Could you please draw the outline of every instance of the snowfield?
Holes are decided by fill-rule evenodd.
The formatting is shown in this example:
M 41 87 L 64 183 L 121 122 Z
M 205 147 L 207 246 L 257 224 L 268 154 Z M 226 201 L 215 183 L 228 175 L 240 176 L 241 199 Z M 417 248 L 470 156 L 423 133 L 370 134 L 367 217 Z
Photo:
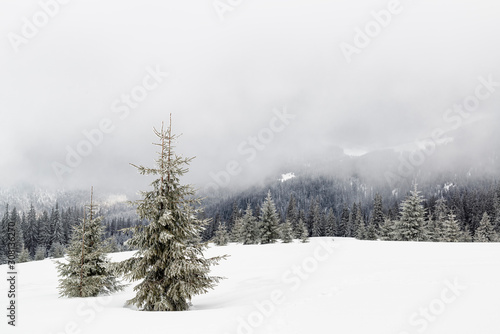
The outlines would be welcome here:
M 212 274 L 227 277 L 216 289 L 194 298 L 191 310 L 183 312 L 141 312 L 132 307 L 123 307 L 125 301 L 133 296 L 133 283 L 122 292 L 103 297 L 79 299 L 58 298 L 58 278 L 54 262 L 49 259 L 43 261 L 18 264 L 18 327 L 8 326 L 6 317 L 7 297 L 7 279 L 2 279 L 1 289 L 3 317 L 0 333 L 52 334 L 147 333 L 239 334 L 262 333 L 410 334 L 418 333 L 461 334 L 500 334 L 500 243 L 429 243 L 362 241 L 346 238 L 312 238 L 308 244 L 232 245 L 210 248 L 205 256 L 229 254 L 230 258 L 213 268 Z M 132 255 L 132 251 L 110 255 L 114 261 L 122 260 Z M 2 264 L 0 272 L 7 273 L 7 266 Z

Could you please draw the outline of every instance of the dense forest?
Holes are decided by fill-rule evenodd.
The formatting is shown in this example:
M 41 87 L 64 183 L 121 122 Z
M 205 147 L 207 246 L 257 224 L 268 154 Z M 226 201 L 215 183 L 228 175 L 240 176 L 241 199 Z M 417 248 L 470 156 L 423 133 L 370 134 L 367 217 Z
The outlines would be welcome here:
M 13 230 L 16 256 L 19 262 L 25 262 L 32 259 L 39 260 L 49 257 L 59 258 L 63 256 L 66 248 L 70 241 L 74 228 L 83 218 L 83 207 L 76 207 L 60 208 L 57 203 L 50 211 L 46 210 L 38 213 L 32 204 L 26 211 L 20 211 L 16 207 L 12 208 L 7 204 L 0 222 L 0 264 L 5 263 L 7 256 L 6 252 L 9 232 Z M 104 235 L 110 252 L 115 251 L 128 250 L 124 243 L 130 237 L 130 233 L 122 230 L 142 223 L 138 219 L 118 217 L 104 218 L 102 222 L 105 231 Z M 97 214 L 104 217 L 108 216 L 101 210 Z
M 212 219 L 202 236 L 206 240 L 211 239 L 220 223 L 225 223 L 230 232 L 249 204 L 257 218 L 261 215 L 261 208 L 266 197 L 266 193 L 270 190 L 281 224 L 288 220 L 296 227 L 299 220 L 303 220 L 307 227 L 310 236 L 326 236 L 329 229 L 335 236 L 356 237 L 357 230 L 361 225 L 367 232 L 373 224 L 371 239 L 382 236 L 380 230 L 386 220 L 395 223 L 400 220 L 402 213 L 402 204 L 412 191 L 411 184 L 396 190 L 385 187 L 377 188 L 368 186 L 356 178 L 342 179 L 324 176 L 314 177 L 305 175 L 282 182 L 272 182 L 260 187 L 255 187 L 231 196 L 206 198 L 205 216 Z M 449 214 L 453 213 L 462 231 L 474 236 L 486 212 L 489 216 L 496 232 L 500 230 L 500 184 L 495 180 L 477 180 L 453 178 L 453 181 L 437 182 L 433 180 L 418 185 L 421 196 L 421 204 L 427 221 L 441 220 L 440 224 L 445 222 Z M 335 227 L 327 227 L 331 223 Z
M 262 225 L 264 212 L 263 208 L 270 195 L 280 232 L 289 223 L 294 238 L 325 236 L 355 237 L 362 239 L 407 240 L 396 232 L 404 219 L 406 202 L 413 197 L 413 209 L 419 218 L 418 235 L 408 239 L 423 241 L 481 241 L 480 233 L 490 234 L 484 241 L 497 241 L 497 236 L 500 232 L 500 183 L 494 179 L 479 179 L 440 176 L 431 180 L 421 180 L 416 191 L 410 182 L 395 189 L 373 186 L 356 177 L 342 178 L 319 175 L 312 175 L 305 173 L 285 181 L 271 180 L 259 186 L 250 187 L 242 191 L 224 191 L 205 197 L 202 203 L 204 210 L 199 217 L 207 222 L 201 236 L 202 241 L 213 240 L 216 235 L 221 235 L 220 229 L 224 229 L 229 241 L 239 241 L 238 230 L 243 220 Z M 83 206 L 74 205 L 62 208 L 57 204 L 49 210 L 36 210 L 32 204 L 27 208 L 4 206 L 0 224 L 0 262 L 5 263 L 9 229 L 15 229 L 16 256 L 19 262 L 63 256 L 74 228 L 83 218 Z M 103 217 L 102 221 L 105 239 L 110 251 L 129 250 L 125 242 L 131 237 L 131 232 L 123 229 L 146 223 L 130 213 L 130 207 L 117 203 L 99 210 L 98 215 Z M 445 237 L 445 230 L 455 228 L 456 237 Z M 253 243 L 259 242 L 259 233 L 255 232 Z

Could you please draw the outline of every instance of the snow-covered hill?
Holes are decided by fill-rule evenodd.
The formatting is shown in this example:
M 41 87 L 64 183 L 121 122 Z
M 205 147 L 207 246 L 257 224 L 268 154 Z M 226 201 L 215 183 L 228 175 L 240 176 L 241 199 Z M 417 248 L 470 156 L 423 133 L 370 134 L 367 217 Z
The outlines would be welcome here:
M 46 334 L 65 333 L 95 334 L 106 333 L 150 333 L 237 334 L 264 333 L 411 334 L 415 333 L 464 334 L 496 334 L 500 332 L 499 304 L 500 296 L 500 243 L 485 244 L 386 242 L 375 242 L 338 238 L 314 238 L 307 244 L 235 245 L 209 248 L 207 255 L 230 254 L 229 259 L 213 269 L 213 274 L 228 277 L 214 290 L 193 299 L 192 310 L 184 312 L 141 312 L 123 305 L 125 301 L 133 296 L 132 285 L 122 292 L 106 297 L 79 299 L 57 298 L 57 272 L 52 260 L 19 264 L 18 327 L 14 330 L 6 325 L 5 314 L 0 333 Z M 6 280 L 2 279 L 1 287 L 2 305 L 6 306 Z M 131 256 L 132 252 L 112 254 L 113 260 L 121 260 Z M 0 270 L 6 274 L 7 268 L 3 265 Z

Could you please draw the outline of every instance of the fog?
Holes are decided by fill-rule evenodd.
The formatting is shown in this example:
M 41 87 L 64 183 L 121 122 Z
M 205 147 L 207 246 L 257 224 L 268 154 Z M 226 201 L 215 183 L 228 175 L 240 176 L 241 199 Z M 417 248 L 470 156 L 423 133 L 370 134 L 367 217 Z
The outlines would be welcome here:
M 471 152 L 487 154 L 489 145 L 498 145 L 491 137 L 500 123 L 500 45 L 497 40 L 500 29 L 500 3 L 491 0 L 467 1 L 424 0 L 380 1 L 315 0 L 193 1 L 118 0 L 108 1 L 29 1 L 5 0 L 0 3 L 0 144 L 0 188 L 23 182 L 43 187 L 66 189 L 96 187 L 110 191 L 136 191 L 147 183 L 129 163 L 151 165 L 155 156 L 153 127 L 158 127 L 172 115 L 174 133 L 182 134 L 175 150 L 185 156 L 196 156 L 185 179 L 201 188 L 213 181 L 212 175 L 238 167 L 230 181 L 232 185 L 249 184 L 262 178 L 292 159 L 329 154 L 338 147 L 353 156 L 384 149 L 410 149 L 418 139 L 431 137 L 436 128 L 451 138 L 459 132 L 468 139 L 459 151 L 466 162 Z M 471 111 L 454 109 L 456 104 L 468 107 Z

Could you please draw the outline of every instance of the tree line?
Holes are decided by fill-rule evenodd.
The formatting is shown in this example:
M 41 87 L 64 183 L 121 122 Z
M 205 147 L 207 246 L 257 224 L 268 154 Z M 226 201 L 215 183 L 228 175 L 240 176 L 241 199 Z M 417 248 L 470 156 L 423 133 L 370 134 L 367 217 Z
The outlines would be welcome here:
M 58 258 L 63 256 L 71 240 L 74 229 L 84 217 L 84 208 L 79 208 L 75 206 L 61 209 L 57 203 L 50 211 L 37 212 L 32 203 L 28 211 L 19 212 L 16 207 L 11 209 L 6 205 L 3 216 L 0 221 L 0 264 L 6 263 L 7 255 L 8 228 L 9 222 L 13 225 L 15 240 L 15 256 L 18 262 L 25 262 L 33 260 L 42 260 L 48 257 Z M 103 237 L 108 244 L 110 251 L 116 251 L 129 250 L 124 242 L 131 237 L 131 232 L 122 230 L 142 223 L 137 219 L 116 217 L 111 219 L 103 219 L 101 223 L 104 230 Z M 103 212 L 96 212 L 96 216 L 103 216 Z
M 309 202 L 308 210 L 303 209 L 303 203 L 308 202 L 305 198 L 297 199 L 295 191 L 290 195 L 287 206 L 276 209 L 277 230 L 281 230 L 290 225 L 293 237 L 303 239 L 304 226 L 308 237 L 332 236 L 343 237 L 352 237 L 368 240 L 393 240 L 436 241 L 451 242 L 455 241 L 470 242 L 500 241 L 497 237 L 500 233 L 500 186 L 495 182 L 486 187 L 467 188 L 457 186 L 449 191 L 431 195 L 427 200 L 415 186 L 405 197 L 387 207 L 390 202 L 377 192 L 370 203 L 359 201 L 349 205 L 345 202 L 340 205 L 332 202 L 330 207 L 321 206 L 327 201 L 320 195 L 316 195 Z M 232 202 L 230 215 L 227 215 L 227 203 L 218 205 L 212 223 L 204 232 L 203 239 L 213 240 L 219 243 L 220 231 L 226 229 L 230 241 L 246 244 L 259 242 L 258 229 L 253 232 L 245 227 L 253 222 L 263 221 L 263 217 L 267 214 L 272 189 L 269 189 L 268 196 L 264 202 L 257 201 L 252 203 L 247 199 L 245 210 L 238 203 L 237 199 Z M 247 234 L 244 238 L 239 237 L 243 225 Z

